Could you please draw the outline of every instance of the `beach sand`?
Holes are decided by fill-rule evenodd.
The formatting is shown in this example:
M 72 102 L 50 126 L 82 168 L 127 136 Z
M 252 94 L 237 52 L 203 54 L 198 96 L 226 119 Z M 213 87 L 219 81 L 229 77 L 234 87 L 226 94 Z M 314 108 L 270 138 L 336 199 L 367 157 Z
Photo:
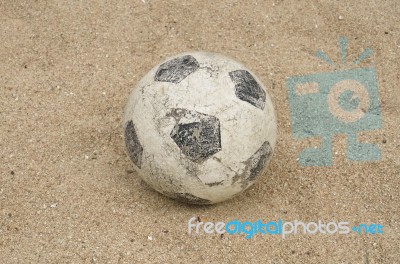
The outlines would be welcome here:
M 333 263 L 400 263 L 399 213 L 400 209 L 400 109 L 400 4 L 398 0 L 376 1 L 230 1 L 113 1 L 12 1 L 3 0 L 0 4 L 0 223 L 0 263 Z M 189 50 L 199 50 L 223 53 L 240 61 L 258 76 L 267 87 L 277 111 L 279 134 L 276 150 L 265 175 L 254 185 L 230 201 L 210 206 L 186 205 L 167 198 L 154 191 L 137 176 L 126 154 L 123 141 L 122 118 L 128 96 L 139 80 L 154 66 L 169 56 Z M 347 63 L 353 61 L 367 47 L 375 53 L 355 67 L 372 67 L 376 68 L 382 124 L 382 129 L 360 132 L 359 140 L 377 145 L 381 152 L 381 159 L 377 161 L 352 162 L 346 158 L 347 137 L 341 133 L 333 137 L 333 166 L 302 166 L 297 160 L 299 152 L 306 147 L 320 144 L 320 138 L 299 140 L 292 135 L 286 79 L 292 76 L 336 71 L 349 65 L 333 67 L 314 55 L 319 48 L 336 63 L 340 62 L 338 40 L 340 36 L 348 37 Z M 244 235 L 188 234 L 188 221 L 192 216 L 204 221 L 277 221 L 347 221 L 353 224 L 378 223 L 384 226 L 382 234 L 303 234 L 289 235 L 284 239 L 279 235 L 257 235 L 247 240 Z

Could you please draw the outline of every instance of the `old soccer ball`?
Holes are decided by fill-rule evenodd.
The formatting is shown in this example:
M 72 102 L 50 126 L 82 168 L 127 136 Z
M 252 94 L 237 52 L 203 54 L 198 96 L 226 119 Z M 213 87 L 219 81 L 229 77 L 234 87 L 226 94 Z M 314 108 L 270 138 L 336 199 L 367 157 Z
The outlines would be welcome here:
M 270 159 L 276 142 L 277 130 L 276 118 L 273 105 L 267 92 L 257 77 L 241 64 L 220 54 L 200 52 L 192 52 L 175 56 L 158 65 L 145 75 L 131 94 L 125 111 L 124 124 L 124 135 L 127 152 L 141 178 L 156 190 L 170 197 L 190 203 L 201 204 L 211 204 L 228 199 L 249 187 L 262 174 Z

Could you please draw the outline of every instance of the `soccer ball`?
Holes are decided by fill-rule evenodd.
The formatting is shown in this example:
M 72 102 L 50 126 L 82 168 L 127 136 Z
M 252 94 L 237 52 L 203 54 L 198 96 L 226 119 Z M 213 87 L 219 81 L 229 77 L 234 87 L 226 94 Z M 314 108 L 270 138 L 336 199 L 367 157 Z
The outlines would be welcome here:
M 156 190 L 170 197 L 190 203 L 199 204 L 211 204 L 228 199 L 249 187 L 262 173 L 270 159 L 276 142 L 277 128 L 275 112 L 270 98 L 260 81 L 247 69 L 241 64 L 220 54 L 200 52 L 192 52 L 175 56 L 156 66 L 141 80 L 131 94 L 125 111 L 124 122 L 124 135 L 127 152 L 141 178 Z

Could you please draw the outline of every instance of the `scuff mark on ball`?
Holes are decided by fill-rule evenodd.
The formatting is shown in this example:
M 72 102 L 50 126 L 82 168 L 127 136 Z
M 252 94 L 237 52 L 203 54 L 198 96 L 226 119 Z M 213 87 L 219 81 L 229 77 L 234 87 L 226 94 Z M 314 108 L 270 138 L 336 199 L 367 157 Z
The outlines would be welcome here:
M 204 184 L 210 187 L 221 185 L 222 185 L 224 181 L 223 180 L 221 181 L 214 182 L 208 183 L 206 183 Z
M 200 66 L 196 59 L 190 55 L 186 55 L 181 57 L 176 58 L 161 64 L 155 75 L 154 81 L 166 82 L 179 83 L 189 75 L 196 71 Z
M 133 163 L 139 168 L 141 168 L 142 158 L 143 152 L 143 148 L 139 140 L 132 120 L 131 120 L 126 123 L 126 124 L 124 132 L 125 136 L 125 143 L 127 150 L 129 156 Z
M 235 84 L 235 93 L 238 98 L 251 104 L 254 106 L 263 110 L 265 106 L 266 94 L 265 92 L 250 73 L 245 70 L 237 70 L 228 73 L 231 79 Z

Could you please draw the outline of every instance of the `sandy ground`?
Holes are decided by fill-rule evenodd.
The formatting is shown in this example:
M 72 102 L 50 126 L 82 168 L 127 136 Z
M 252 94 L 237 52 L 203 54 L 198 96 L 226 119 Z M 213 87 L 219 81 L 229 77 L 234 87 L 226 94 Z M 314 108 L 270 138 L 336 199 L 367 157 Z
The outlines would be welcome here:
M 42 1 L 1 0 L 0 9 L 0 263 L 250 263 L 381 263 L 400 263 L 399 215 L 400 161 L 400 110 L 399 68 L 400 62 L 400 2 L 396 0 L 368 1 L 183 1 Z M 239 60 L 259 76 L 268 87 L 277 111 L 279 131 L 277 150 L 267 172 L 259 182 L 232 200 L 212 206 L 190 206 L 173 201 L 155 192 L 138 178 L 124 150 L 121 119 L 128 95 L 140 78 L 163 58 L 188 50 L 203 50 L 223 53 Z M 383 129 L 361 133 L 362 140 L 376 144 L 383 151 L 380 162 L 353 162 L 346 159 L 346 137 L 338 134 L 333 141 L 334 165 L 330 167 L 302 167 L 295 161 L 300 150 L 312 144 L 312 140 L 294 140 L 291 131 L 285 79 L 290 76 L 331 71 L 331 67 L 313 55 L 320 48 L 335 61 L 339 60 L 338 36 L 346 36 L 349 40 L 348 56 L 354 59 L 365 47 L 372 47 L 374 55 L 362 63 L 360 67 L 373 65 L 377 70 Z M 385 227 L 382 235 L 351 234 L 345 235 L 291 235 L 285 239 L 271 235 L 257 235 L 248 240 L 241 235 L 196 235 L 187 233 L 187 220 L 198 215 L 202 221 L 258 220 L 347 221 L 355 223 L 380 223 Z

